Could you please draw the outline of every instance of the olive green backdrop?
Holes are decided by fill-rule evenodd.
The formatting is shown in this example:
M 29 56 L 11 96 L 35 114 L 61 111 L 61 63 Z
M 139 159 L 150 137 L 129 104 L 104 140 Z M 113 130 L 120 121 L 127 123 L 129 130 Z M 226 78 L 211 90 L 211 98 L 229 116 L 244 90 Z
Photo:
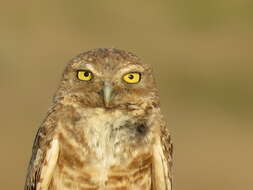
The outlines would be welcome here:
M 1 185 L 0 189 L 19 190 L 23 188 L 27 165 L 31 154 L 31 146 L 37 129 L 44 117 L 65 65 L 70 58 L 83 51 L 99 47 L 114 47 L 128 50 L 137 54 L 147 63 L 153 65 L 155 72 L 158 86 L 160 90 L 163 111 L 174 139 L 175 149 L 174 165 L 176 190 L 253 190 L 253 184 L 253 99 L 253 0 L 138 0 L 133 1 L 113 0 L 60 0 L 39 0 L 5 1 L 1 0 L 0 7 L 0 149 L 0 177 Z

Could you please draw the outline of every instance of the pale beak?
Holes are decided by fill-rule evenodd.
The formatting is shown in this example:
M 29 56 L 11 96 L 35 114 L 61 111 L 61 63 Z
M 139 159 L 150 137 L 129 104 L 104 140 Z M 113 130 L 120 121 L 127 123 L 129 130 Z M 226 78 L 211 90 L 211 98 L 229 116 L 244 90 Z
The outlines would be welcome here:
M 104 84 L 103 91 L 104 101 L 105 107 L 108 107 L 112 98 L 113 87 L 111 83 L 107 81 L 105 81 Z

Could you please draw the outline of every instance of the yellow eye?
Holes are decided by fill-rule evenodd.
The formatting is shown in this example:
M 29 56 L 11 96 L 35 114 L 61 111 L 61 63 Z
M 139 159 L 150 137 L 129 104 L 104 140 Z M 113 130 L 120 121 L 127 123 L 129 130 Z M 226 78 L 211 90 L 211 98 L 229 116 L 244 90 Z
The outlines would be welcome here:
M 140 82 L 141 78 L 141 74 L 136 72 L 132 72 L 134 73 L 129 73 L 124 75 L 123 78 L 124 81 L 128 83 L 133 84 Z
M 80 70 L 81 71 L 77 71 L 77 75 L 78 79 L 83 81 L 87 81 L 91 80 L 93 76 L 91 72 L 90 71 Z

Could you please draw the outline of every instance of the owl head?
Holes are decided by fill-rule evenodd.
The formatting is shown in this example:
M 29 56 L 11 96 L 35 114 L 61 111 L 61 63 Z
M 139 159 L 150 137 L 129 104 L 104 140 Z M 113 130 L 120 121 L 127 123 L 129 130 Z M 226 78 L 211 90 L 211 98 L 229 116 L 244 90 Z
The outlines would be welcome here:
M 155 85 L 151 67 L 141 62 L 139 58 L 132 53 L 116 49 L 96 49 L 81 54 L 72 59 L 65 69 L 59 88 L 55 96 L 55 101 L 63 101 L 69 103 L 76 103 L 86 107 L 101 107 L 106 109 L 123 108 L 130 108 L 136 106 L 147 106 L 146 104 L 154 106 L 159 104 Z

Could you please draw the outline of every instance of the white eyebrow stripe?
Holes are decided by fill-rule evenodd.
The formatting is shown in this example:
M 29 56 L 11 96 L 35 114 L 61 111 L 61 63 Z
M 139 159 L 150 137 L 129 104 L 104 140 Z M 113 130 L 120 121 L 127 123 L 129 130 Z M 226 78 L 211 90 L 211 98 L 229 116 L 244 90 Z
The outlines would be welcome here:
M 84 67 L 88 70 L 92 71 L 96 71 L 96 69 L 92 66 L 94 65 L 89 64 L 85 64 Z
M 126 68 L 124 68 L 120 69 L 120 73 L 135 72 L 143 72 L 144 70 L 144 68 L 142 66 L 138 65 L 130 65 Z
M 92 64 L 86 63 L 88 64 L 81 65 L 78 67 L 76 68 L 79 70 L 88 70 L 95 74 L 100 75 L 101 75 L 101 72 L 96 69 Z

